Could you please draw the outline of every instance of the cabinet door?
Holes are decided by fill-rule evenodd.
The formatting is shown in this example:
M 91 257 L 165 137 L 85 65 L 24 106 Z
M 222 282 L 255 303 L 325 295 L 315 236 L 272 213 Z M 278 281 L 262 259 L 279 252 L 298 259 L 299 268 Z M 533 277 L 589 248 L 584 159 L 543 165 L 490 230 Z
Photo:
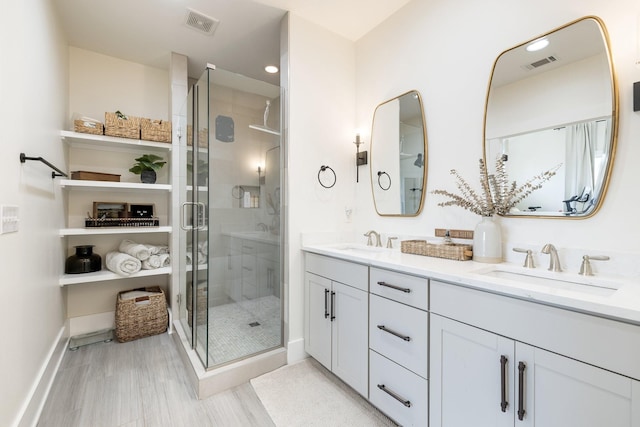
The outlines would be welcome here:
M 430 322 L 430 409 L 429 418 L 431 427 L 453 427 L 488 426 L 505 427 L 514 424 L 513 375 L 509 375 L 508 371 L 513 372 L 514 341 L 437 315 L 431 315 Z M 506 402 L 504 413 L 501 405 L 502 401 Z M 505 361 L 500 363 L 504 355 Z
M 317 360 L 328 369 L 331 369 L 331 333 L 332 325 L 330 313 L 331 295 L 331 281 L 323 277 L 307 272 L 305 275 L 305 351 Z
M 524 415 L 521 421 L 516 414 L 516 426 L 529 427 L 640 427 L 640 387 L 638 381 L 565 357 L 537 348 L 516 342 L 516 358 L 525 364 L 524 380 Z
M 368 293 L 338 282 L 332 282 L 333 288 L 332 300 L 333 315 L 334 315 L 332 335 L 332 371 L 339 377 L 363 396 L 368 397 Z

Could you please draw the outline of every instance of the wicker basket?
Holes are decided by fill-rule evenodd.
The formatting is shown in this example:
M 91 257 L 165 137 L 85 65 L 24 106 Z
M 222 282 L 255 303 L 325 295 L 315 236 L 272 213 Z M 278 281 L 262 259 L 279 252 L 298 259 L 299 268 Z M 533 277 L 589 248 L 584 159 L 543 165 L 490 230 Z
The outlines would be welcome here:
M 128 299 L 122 299 L 122 295 L 132 291 L 125 291 L 119 293 L 117 297 L 115 318 L 116 332 L 116 337 L 119 342 L 126 342 L 153 335 L 163 333 L 167 330 L 168 320 L 167 304 L 164 292 L 158 287 L 149 287 L 145 288 L 134 289 L 133 291 L 144 291 L 152 294 Z
M 127 118 L 121 118 L 115 113 L 105 112 L 105 135 L 135 139 L 140 139 L 140 124 L 141 118 L 132 116 L 127 116 Z
M 104 126 L 102 123 L 93 121 L 77 119 L 74 122 L 74 131 L 76 132 L 92 134 L 100 135 L 104 135 Z
M 141 139 L 145 140 L 170 143 L 172 138 L 172 127 L 171 122 L 167 121 L 147 119 L 148 118 L 142 118 L 140 123 L 141 129 Z
M 423 240 L 407 240 L 401 242 L 401 252 L 405 253 L 449 259 L 463 261 L 472 259 L 473 252 L 471 244 L 433 244 Z

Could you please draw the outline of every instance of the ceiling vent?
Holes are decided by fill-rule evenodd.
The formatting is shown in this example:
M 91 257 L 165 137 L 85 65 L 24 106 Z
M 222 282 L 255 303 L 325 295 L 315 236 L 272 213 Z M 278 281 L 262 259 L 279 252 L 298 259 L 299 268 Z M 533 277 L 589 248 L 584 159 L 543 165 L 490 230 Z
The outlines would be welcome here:
M 546 57 L 537 61 L 525 65 L 522 67 L 528 70 L 533 70 L 548 64 L 555 62 L 559 60 L 560 59 L 553 55 Z
M 187 8 L 187 14 L 185 20 L 185 25 L 200 32 L 208 35 L 212 35 L 216 29 L 219 24 L 218 20 L 191 9 Z

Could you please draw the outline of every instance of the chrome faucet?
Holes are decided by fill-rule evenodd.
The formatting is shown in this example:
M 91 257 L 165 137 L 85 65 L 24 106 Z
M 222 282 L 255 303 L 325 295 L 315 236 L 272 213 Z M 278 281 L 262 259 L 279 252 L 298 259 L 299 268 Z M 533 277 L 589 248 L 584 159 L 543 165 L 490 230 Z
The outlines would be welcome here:
M 375 236 L 376 240 L 376 242 L 375 246 L 378 247 L 382 247 L 381 239 L 380 234 L 373 230 L 371 230 L 363 234 L 368 238 L 367 244 L 368 246 L 372 246 L 373 244 L 372 240 L 372 236 Z
M 541 253 L 548 254 L 550 255 L 550 262 L 548 270 L 556 272 L 561 272 L 562 270 L 556 248 L 552 244 L 548 243 L 543 246 Z

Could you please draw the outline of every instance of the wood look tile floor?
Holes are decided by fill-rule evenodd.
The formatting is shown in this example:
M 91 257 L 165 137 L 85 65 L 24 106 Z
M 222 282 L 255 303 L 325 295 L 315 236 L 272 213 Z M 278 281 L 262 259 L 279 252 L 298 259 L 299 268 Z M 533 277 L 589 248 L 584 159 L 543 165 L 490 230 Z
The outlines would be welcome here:
M 208 426 L 225 427 L 242 427 L 246 426 L 275 427 L 249 382 L 203 400 L 198 400 L 172 338 L 166 333 L 126 343 L 99 343 L 66 352 L 37 427 L 113 427 L 117 426 L 134 427 L 204 427 Z

